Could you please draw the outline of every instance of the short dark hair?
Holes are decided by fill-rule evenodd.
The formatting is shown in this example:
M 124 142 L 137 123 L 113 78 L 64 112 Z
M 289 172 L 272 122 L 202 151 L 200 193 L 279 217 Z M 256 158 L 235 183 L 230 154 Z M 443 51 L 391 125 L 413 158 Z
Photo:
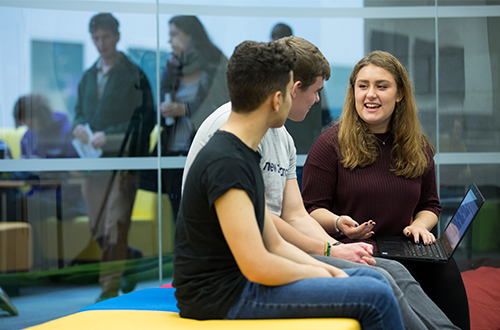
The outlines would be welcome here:
M 290 80 L 290 70 L 292 72 L 296 57 L 295 51 L 291 48 L 273 41 L 266 43 L 251 41 L 244 41 L 236 47 L 233 54 L 229 60 L 227 74 L 227 83 L 232 107 L 235 112 L 251 112 L 257 108 L 273 93 L 277 91 L 286 92 L 286 88 Z
M 41 94 L 29 94 L 19 97 L 14 106 L 13 114 L 16 125 L 17 126 L 21 125 L 25 120 L 34 118 L 39 121 L 42 127 L 46 127 L 52 122 L 53 118 L 51 106 L 49 101 L 47 97 Z
M 286 24 L 282 23 L 277 23 L 273 28 L 271 34 L 271 39 L 273 40 L 277 40 L 284 37 L 290 36 L 294 35 L 291 27 Z
M 92 35 L 95 32 L 99 29 L 105 29 L 109 30 L 114 34 L 119 34 L 118 30 L 119 24 L 118 20 L 111 14 L 109 13 L 99 13 L 92 17 L 89 24 L 89 31 Z

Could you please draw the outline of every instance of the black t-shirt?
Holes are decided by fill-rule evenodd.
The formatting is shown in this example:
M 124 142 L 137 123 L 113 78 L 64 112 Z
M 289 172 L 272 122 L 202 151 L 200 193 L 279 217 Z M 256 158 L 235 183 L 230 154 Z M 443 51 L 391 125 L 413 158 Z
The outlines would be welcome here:
M 174 257 L 174 284 L 181 316 L 198 319 L 217 319 L 224 318 L 240 296 L 246 281 L 235 260 L 224 237 L 215 211 L 214 202 L 232 188 L 240 189 L 246 191 L 254 206 L 258 226 L 262 234 L 265 211 L 265 196 L 264 184 L 259 165 L 260 154 L 251 149 L 230 132 L 218 131 L 198 154 L 191 167 L 186 179 L 179 215 L 176 223 Z

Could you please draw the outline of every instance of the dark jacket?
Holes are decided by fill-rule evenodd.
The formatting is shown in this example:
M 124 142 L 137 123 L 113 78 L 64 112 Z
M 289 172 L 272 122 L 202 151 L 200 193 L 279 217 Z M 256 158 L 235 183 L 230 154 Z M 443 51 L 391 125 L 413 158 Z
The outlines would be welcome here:
M 108 80 L 99 103 L 97 96 L 97 62 L 88 70 L 84 74 L 78 88 L 78 100 L 75 110 L 74 129 L 75 125 L 88 123 L 93 132 L 102 131 L 107 135 L 119 133 L 126 133 L 130 127 L 129 147 L 125 151 L 127 156 L 147 156 L 149 149 L 149 136 L 154 126 L 154 103 L 150 85 L 143 71 L 129 60 L 124 54 L 120 52 L 121 58 L 110 71 Z

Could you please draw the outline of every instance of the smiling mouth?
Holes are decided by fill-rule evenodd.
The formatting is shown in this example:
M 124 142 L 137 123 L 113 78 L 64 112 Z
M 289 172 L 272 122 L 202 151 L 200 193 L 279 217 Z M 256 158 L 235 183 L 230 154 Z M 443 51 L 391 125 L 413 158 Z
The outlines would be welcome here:
M 375 110 L 381 107 L 379 104 L 363 104 L 365 105 L 365 109 L 366 108 L 369 110 Z

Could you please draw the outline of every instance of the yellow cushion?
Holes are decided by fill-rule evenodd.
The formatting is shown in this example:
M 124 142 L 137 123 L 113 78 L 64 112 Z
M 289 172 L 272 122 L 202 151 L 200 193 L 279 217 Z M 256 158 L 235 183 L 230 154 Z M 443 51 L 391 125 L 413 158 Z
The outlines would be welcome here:
M 292 330 L 317 329 L 354 330 L 361 330 L 359 322 L 353 319 L 290 319 L 268 320 L 216 320 L 200 321 L 180 318 L 178 313 L 173 312 L 151 311 L 140 311 L 116 310 L 106 311 L 99 310 L 95 311 L 87 311 L 74 314 L 26 329 L 39 330 L 64 330 L 68 329 L 77 330 L 108 330 L 112 329 L 129 330 L 143 329 L 146 330 L 203 330 L 207 329 L 218 330 L 256 330 L 254 329 L 264 330 L 268 329 L 273 330 L 281 329 Z
M 18 128 L 0 128 L 0 139 L 6 142 L 9 146 L 10 151 L 12 159 L 16 159 L 20 158 L 21 152 L 21 140 L 27 130 L 27 126 L 21 126 Z

